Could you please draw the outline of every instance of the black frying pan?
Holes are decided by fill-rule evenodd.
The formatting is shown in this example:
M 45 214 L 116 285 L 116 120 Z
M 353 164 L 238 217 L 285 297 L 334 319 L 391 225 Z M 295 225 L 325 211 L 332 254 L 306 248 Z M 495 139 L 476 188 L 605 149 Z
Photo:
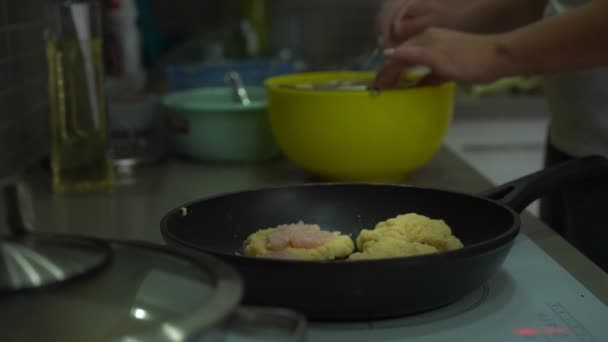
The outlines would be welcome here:
M 310 184 L 243 191 L 200 200 L 185 204 L 189 214 L 183 216 L 181 206 L 171 211 L 162 219 L 161 230 L 165 240 L 169 243 L 218 256 L 236 267 L 245 279 L 245 302 L 252 305 L 288 307 L 300 311 L 313 320 L 368 320 L 413 314 L 450 304 L 479 287 L 498 270 L 511 248 L 520 228 L 520 212 L 550 189 L 578 177 L 589 177 L 608 170 L 608 160 L 600 157 L 588 157 L 567 162 L 513 181 L 476 196 L 469 194 L 399 185 L 348 184 Z M 373 228 L 377 222 L 408 212 L 414 212 L 434 218 L 444 219 L 466 246 L 462 249 L 438 254 L 412 257 L 357 261 L 327 261 L 323 262 L 275 260 L 238 256 L 246 236 L 260 229 L 300 220 L 318 224 L 325 229 L 338 230 L 356 237 L 362 228 Z

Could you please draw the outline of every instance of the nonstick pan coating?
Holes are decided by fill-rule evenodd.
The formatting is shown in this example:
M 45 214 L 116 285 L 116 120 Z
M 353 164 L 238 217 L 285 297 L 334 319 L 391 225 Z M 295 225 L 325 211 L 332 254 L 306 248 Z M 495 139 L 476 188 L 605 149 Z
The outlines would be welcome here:
M 311 184 L 243 191 L 195 201 L 176 208 L 165 216 L 161 223 L 161 230 L 166 242 L 218 256 L 237 268 L 245 280 L 245 303 L 253 305 L 287 307 L 300 311 L 313 320 L 368 320 L 413 314 L 450 304 L 479 287 L 498 270 L 511 248 L 520 227 L 519 211 L 556 184 L 584 175 L 591 175 L 599 169 L 606 170 L 606 160 L 601 158 L 582 158 L 505 184 L 478 196 L 439 190 L 396 185 L 362 184 Z M 323 229 L 338 230 L 355 238 L 362 228 L 372 229 L 376 223 L 398 215 L 411 212 L 445 220 L 466 247 L 459 250 L 415 257 L 354 261 L 285 261 L 240 256 L 242 244 L 248 235 L 260 229 L 300 221 L 319 224 Z

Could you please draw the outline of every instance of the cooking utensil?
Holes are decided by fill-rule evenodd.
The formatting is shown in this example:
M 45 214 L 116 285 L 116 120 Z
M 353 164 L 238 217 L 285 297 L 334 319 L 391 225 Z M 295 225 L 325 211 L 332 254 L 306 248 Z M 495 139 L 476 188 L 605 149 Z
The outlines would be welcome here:
M 264 87 L 249 87 L 248 92 L 250 104 L 246 105 L 234 100 L 234 93 L 230 87 L 207 87 L 171 93 L 162 98 L 163 105 L 169 112 L 172 127 L 175 133 L 174 139 L 177 152 L 188 158 L 201 161 L 224 162 L 254 162 L 268 160 L 279 156 L 281 151 L 275 140 L 268 120 L 266 95 Z
M 193 201 L 171 211 L 162 218 L 161 231 L 164 239 L 170 244 L 215 255 L 235 266 L 245 278 L 245 303 L 289 307 L 305 314 L 313 320 L 367 320 L 409 315 L 441 307 L 456 301 L 479 287 L 499 269 L 520 230 L 520 212 L 546 192 L 579 177 L 592 177 L 608 171 L 608 160 L 600 157 L 587 157 L 564 163 L 512 181 L 477 195 L 409 186 L 372 184 L 310 184 L 249 190 Z M 318 224 L 325 229 L 338 230 L 355 238 L 362 228 L 372 229 L 377 222 L 409 212 L 444 220 L 465 245 L 462 249 L 437 254 L 375 260 L 347 261 L 322 261 L 277 260 L 242 256 L 242 242 L 256 230 L 299 221 Z
M 238 73 L 234 71 L 231 71 L 226 74 L 225 82 L 230 86 L 234 93 L 235 97 L 242 105 L 247 106 L 251 104 L 251 100 L 250 100 L 246 90 L 240 77 Z
M 2 292 L 0 318 L 6 329 L 0 329 L 0 341 L 38 341 L 50 339 L 64 341 L 215 341 L 228 334 L 251 335 L 255 328 L 262 327 L 291 341 L 303 341 L 305 321 L 301 315 L 286 309 L 258 309 L 239 306 L 242 294 L 242 281 L 234 270 L 215 258 L 205 255 L 192 255 L 149 243 L 90 239 L 52 235 L 31 235 L 6 239 L 0 242 L 0 247 L 8 243 L 17 245 L 46 244 L 50 242 L 66 244 L 76 241 L 106 246 L 112 253 L 112 260 L 102 268 L 84 277 L 30 291 Z
M 338 80 L 372 80 L 375 74 L 371 72 L 315 72 L 288 75 L 271 78 L 266 82 L 269 105 L 268 109 L 272 131 L 278 144 L 287 157 L 296 163 L 299 167 L 320 178 L 333 181 L 400 182 L 410 173 L 422 166 L 437 152 L 450 124 L 453 111 L 454 83 L 446 83 L 435 86 L 383 90 L 377 97 L 366 91 L 308 90 L 291 89 L 292 85 L 315 84 Z
M 234 269 L 216 258 L 198 253 L 186 253 L 152 243 L 109 240 L 35 232 L 27 226 L 18 195 L 18 184 L 14 183 L 2 189 L 9 219 L 10 234 L 0 240 L 0 321 L 4 325 L 0 332 L 0 341 L 40 341 L 44 340 L 79 341 L 215 341 L 229 335 L 267 340 L 278 337 L 285 341 L 302 341 L 306 322 L 302 315 L 287 309 L 275 308 L 265 309 L 240 306 L 243 289 L 241 279 Z
M 365 70 L 369 69 L 372 65 L 372 64 L 377 57 L 380 56 L 381 52 L 383 49 L 383 36 L 379 35 L 376 40 L 376 44 L 372 51 L 367 57 L 365 61 L 362 65 L 362 68 Z
M 383 41 L 381 35 L 377 39 L 377 43 L 370 53 L 366 56 L 362 64 L 359 66 L 358 70 L 364 70 L 366 71 L 370 69 L 375 59 L 379 56 L 383 46 L 382 41 Z M 333 82 L 332 88 L 324 88 L 327 89 L 333 89 L 342 90 L 345 88 L 352 88 L 352 84 L 349 84 L 349 80 L 337 80 Z M 373 90 L 371 86 L 371 82 L 368 81 L 358 87 L 350 90 Z M 340 69 L 344 71 L 349 71 L 349 68 Z

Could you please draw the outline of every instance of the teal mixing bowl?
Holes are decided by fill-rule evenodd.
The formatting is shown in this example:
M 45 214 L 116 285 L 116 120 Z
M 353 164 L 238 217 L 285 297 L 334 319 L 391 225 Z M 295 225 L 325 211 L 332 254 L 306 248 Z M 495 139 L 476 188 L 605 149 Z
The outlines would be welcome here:
M 280 149 L 275 141 L 270 125 L 267 113 L 267 101 L 264 87 L 248 87 L 247 90 L 252 103 L 246 106 L 236 101 L 230 88 L 226 87 L 208 87 L 170 93 L 162 97 L 162 104 L 168 110 L 175 133 L 174 137 L 175 147 L 178 153 L 195 160 L 217 162 L 247 162 L 262 161 L 272 159 L 280 155 Z

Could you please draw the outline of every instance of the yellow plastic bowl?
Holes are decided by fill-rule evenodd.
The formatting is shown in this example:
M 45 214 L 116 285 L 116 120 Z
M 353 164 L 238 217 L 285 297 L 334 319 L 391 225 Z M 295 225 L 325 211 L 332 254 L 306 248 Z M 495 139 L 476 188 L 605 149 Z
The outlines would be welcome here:
M 439 150 L 452 118 L 454 97 L 454 84 L 450 82 L 435 86 L 385 90 L 376 95 L 368 91 L 310 90 L 299 90 L 281 86 L 285 85 L 343 79 L 372 78 L 373 72 L 312 72 L 285 75 L 269 78 L 266 82 L 271 127 L 276 140 L 286 156 L 301 168 L 325 180 L 352 182 L 401 182 L 412 172 L 427 163 Z

